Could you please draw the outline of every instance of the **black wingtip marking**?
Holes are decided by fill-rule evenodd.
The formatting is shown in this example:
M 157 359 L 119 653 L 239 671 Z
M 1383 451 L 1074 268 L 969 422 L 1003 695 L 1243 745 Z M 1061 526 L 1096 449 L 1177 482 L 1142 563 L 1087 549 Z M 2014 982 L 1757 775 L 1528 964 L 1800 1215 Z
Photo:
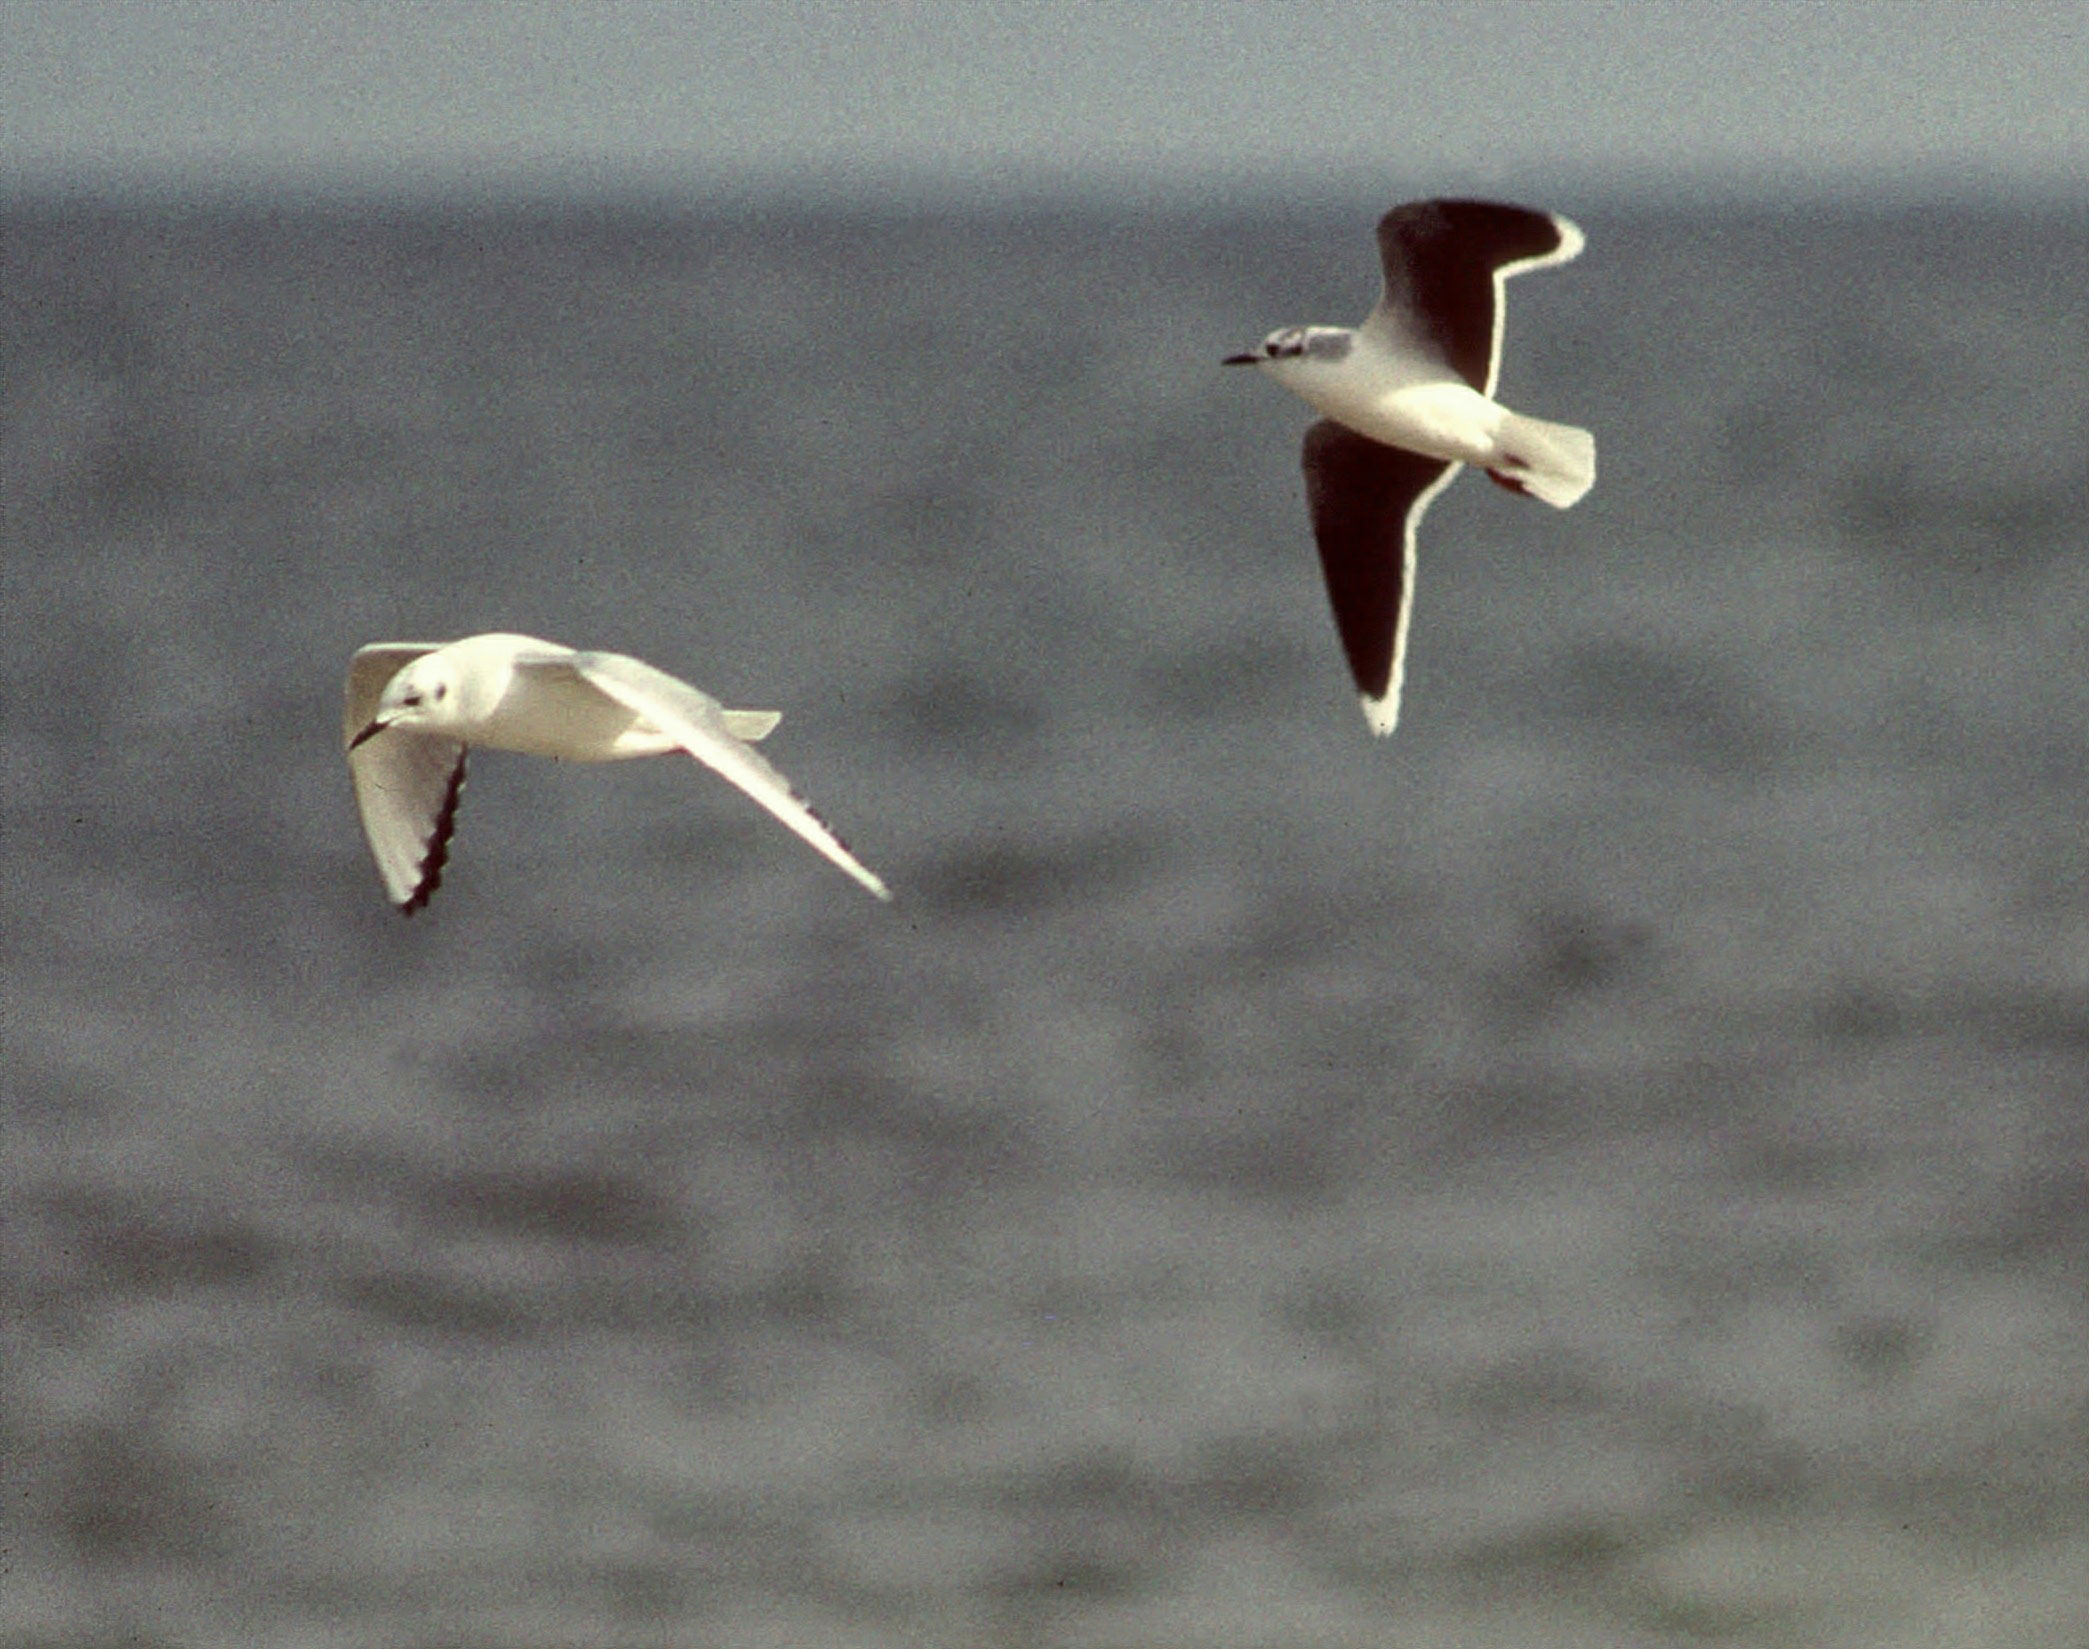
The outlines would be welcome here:
M 422 867 L 421 880 L 411 895 L 398 907 L 402 915 L 410 918 L 417 910 L 425 908 L 440 885 L 455 827 L 455 822 L 465 778 L 467 753 L 461 751 L 448 783 Z

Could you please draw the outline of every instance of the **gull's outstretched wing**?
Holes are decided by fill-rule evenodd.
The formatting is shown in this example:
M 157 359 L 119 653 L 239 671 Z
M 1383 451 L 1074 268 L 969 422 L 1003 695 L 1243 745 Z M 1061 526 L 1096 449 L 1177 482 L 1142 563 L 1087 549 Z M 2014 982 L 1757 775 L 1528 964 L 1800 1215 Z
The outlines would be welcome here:
M 1435 355 L 1483 396 L 1493 397 L 1499 367 L 1504 313 L 1504 281 L 1512 275 L 1569 261 L 1581 251 L 1585 240 L 1578 226 L 1563 217 L 1517 206 L 1470 200 L 1424 200 L 1395 207 L 1376 227 L 1384 278 L 1383 297 L 1364 325 Z
M 1339 635 L 1369 723 L 1379 735 L 1389 734 L 1397 723 L 1416 561 L 1416 527 L 1432 499 L 1463 466 L 1381 444 L 1325 418 L 1310 426 L 1301 451 L 1312 524 Z
M 389 729 L 350 749 L 347 756 L 365 834 L 391 902 L 408 916 L 426 904 L 440 884 L 465 775 L 466 746 L 454 740 Z M 382 643 L 360 648 L 351 662 L 346 685 L 343 732 L 345 745 L 370 723 L 386 682 L 411 660 L 436 649 L 441 643 Z
M 564 661 L 597 689 L 639 715 L 676 742 L 693 757 L 740 788 L 785 825 L 881 899 L 891 898 L 885 884 L 864 866 L 775 769 L 732 730 L 727 710 L 705 693 L 635 658 L 611 653 L 581 652 Z

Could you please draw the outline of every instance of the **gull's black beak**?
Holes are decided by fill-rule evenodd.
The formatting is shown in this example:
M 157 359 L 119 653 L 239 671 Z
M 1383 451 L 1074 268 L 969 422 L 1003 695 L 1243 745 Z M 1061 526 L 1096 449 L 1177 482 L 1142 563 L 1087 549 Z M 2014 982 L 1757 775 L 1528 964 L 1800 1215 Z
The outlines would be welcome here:
M 353 736 L 347 747 L 349 751 L 353 751 L 371 738 L 385 729 L 390 724 L 380 720 L 374 720 Z
M 1257 353 L 1251 352 L 1245 352 L 1226 356 L 1220 364 L 1230 365 L 1249 364 L 1257 364 L 1263 357 Z

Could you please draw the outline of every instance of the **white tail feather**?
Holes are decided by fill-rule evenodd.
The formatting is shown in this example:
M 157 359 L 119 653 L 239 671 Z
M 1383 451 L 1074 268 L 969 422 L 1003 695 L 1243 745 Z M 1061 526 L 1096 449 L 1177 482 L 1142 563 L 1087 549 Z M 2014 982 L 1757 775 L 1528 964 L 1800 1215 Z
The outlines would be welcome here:
M 1510 414 L 1497 439 L 1511 461 L 1489 467 L 1520 488 L 1556 508 L 1569 508 L 1590 490 L 1595 478 L 1595 442 L 1587 430 Z

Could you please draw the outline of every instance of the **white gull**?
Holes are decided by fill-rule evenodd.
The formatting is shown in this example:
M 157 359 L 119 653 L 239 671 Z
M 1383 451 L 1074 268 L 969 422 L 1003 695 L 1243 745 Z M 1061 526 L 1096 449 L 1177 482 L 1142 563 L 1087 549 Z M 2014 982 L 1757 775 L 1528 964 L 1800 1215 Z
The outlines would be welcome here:
M 778 712 L 726 709 L 702 691 L 635 658 L 608 652 L 584 651 L 518 634 L 488 633 L 445 643 L 389 642 L 365 646 L 354 655 L 347 678 L 343 734 L 364 831 L 391 901 L 408 916 L 426 904 L 441 882 L 471 746 L 483 746 L 576 761 L 606 761 L 683 751 L 724 777 L 882 900 L 891 897 L 883 882 L 862 864 L 752 745 L 776 727 Z

